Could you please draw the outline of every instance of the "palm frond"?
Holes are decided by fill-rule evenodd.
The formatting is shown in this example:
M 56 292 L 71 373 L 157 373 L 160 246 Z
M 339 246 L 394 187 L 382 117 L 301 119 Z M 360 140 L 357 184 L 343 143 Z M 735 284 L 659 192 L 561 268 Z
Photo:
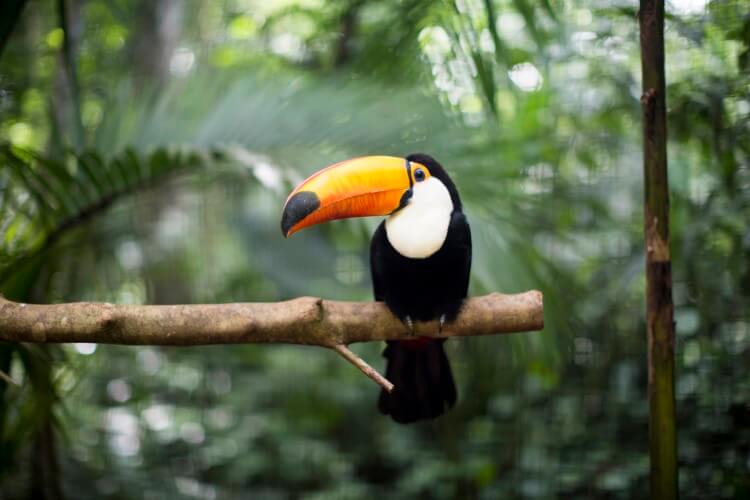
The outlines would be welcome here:
M 0 264 L 0 288 L 15 273 L 23 270 L 24 266 L 56 242 L 68 231 L 79 226 L 104 211 L 121 198 L 138 190 L 152 186 L 170 174 L 206 165 L 210 152 L 180 148 L 159 148 L 147 154 L 140 154 L 132 149 L 127 149 L 109 160 L 103 159 L 97 152 L 91 151 L 80 154 L 69 153 L 63 161 L 44 157 L 34 152 L 6 144 L 0 147 L 0 161 L 7 167 L 0 171 L 0 199 L 5 209 L 0 214 L 0 225 L 5 228 Z

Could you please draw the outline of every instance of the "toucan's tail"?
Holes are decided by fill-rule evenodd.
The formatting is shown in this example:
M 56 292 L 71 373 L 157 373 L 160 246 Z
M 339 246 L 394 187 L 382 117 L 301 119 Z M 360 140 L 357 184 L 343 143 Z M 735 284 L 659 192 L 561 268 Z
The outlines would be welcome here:
M 389 341 L 383 355 L 387 360 L 386 377 L 396 386 L 391 394 L 381 390 L 377 408 L 384 414 L 389 415 L 398 423 L 410 423 L 420 420 L 436 418 L 454 405 L 457 397 L 456 390 L 451 371 L 450 365 L 443 348 L 444 339 L 437 340 L 425 338 L 421 338 L 411 341 Z

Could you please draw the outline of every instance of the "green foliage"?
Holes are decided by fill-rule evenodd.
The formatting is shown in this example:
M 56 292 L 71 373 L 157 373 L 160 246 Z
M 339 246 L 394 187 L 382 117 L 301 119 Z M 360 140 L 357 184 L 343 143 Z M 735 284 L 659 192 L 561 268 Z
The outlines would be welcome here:
M 27 150 L 9 145 L 0 147 L 0 160 L 6 166 L 0 173 L 0 198 L 6 209 L 1 211 L 0 226 L 4 235 L 0 265 L 0 284 L 9 298 L 24 299 L 27 293 L 12 293 L 16 289 L 12 281 L 16 275 L 21 275 L 24 282 L 30 278 L 23 275 L 25 268 L 51 247 L 67 232 L 108 209 L 116 200 L 157 183 L 167 175 L 178 171 L 203 165 L 207 159 L 203 153 L 163 147 L 141 158 L 132 148 L 106 161 L 97 152 L 92 151 L 77 155 L 72 153 L 61 159 L 46 158 Z
M 129 50 L 142 19 L 121 2 L 86 2 L 81 12 L 84 29 L 75 51 L 84 128 L 83 153 L 71 152 L 73 124 L 55 117 L 70 102 L 55 84 L 62 33 L 52 7 L 27 9 L 1 59 L 0 133 L 9 140 L 0 150 L 0 292 L 21 300 L 49 302 L 71 300 L 163 303 L 278 300 L 304 294 L 363 301 L 370 297 L 366 244 L 377 221 L 341 221 L 283 240 L 277 223 L 284 196 L 297 180 L 331 162 L 356 155 L 430 152 L 448 168 L 458 185 L 471 221 L 475 248 L 471 292 L 544 290 L 547 326 L 543 333 L 464 340 L 448 345 L 461 392 L 458 407 L 437 422 L 401 427 L 377 415 L 373 384 L 325 350 L 286 346 L 179 349 L 73 346 L 46 349 L 0 345 L 0 369 L 22 382 L 20 387 L 0 385 L 1 483 L 9 498 L 24 498 L 41 432 L 52 421 L 64 437 L 59 443 L 63 488 L 78 498 L 202 497 L 409 498 L 644 497 L 647 486 L 646 415 L 638 39 L 633 9 L 610 4 L 466 0 L 459 2 L 332 2 L 186 2 L 173 80 L 164 87 L 133 79 Z M 743 370 L 750 352 L 750 246 L 748 40 L 750 18 L 744 2 L 715 0 L 701 13 L 670 12 L 667 51 L 675 307 L 677 325 L 679 444 L 684 498 L 746 497 L 749 387 Z M 380 346 L 364 345 L 355 348 L 378 367 Z

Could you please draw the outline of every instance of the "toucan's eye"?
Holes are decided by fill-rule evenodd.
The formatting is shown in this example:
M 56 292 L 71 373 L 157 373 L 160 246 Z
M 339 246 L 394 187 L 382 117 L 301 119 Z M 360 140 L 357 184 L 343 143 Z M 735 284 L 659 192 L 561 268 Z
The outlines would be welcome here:
M 423 169 L 419 168 L 417 168 L 414 172 L 414 179 L 418 182 L 425 180 L 425 173 Z

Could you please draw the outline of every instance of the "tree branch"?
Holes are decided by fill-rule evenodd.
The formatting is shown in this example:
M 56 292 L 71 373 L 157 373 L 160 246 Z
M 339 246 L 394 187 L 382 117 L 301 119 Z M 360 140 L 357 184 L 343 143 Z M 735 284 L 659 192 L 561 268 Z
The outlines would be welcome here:
M 362 359 L 344 345 L 337 345 L 332 348 L 341 355 L 345 359 L 361 370 L 364 374 L 370 378 L 383 388 L 389 393 L 393 391 L 394 385 Z
M 394 386 L 345 346 L 355 342 L 413 339 L 415 335 L 441 338 L 495 334 L 539 330 L 543 328 L 543 309 L 542 294 L 536 290 L 520 294 L 508 295 L 497 293 L 467 299 L 457 319 L 440 329 L 437 321 L 414 324 L 414 334 L 380 302 L 346 302 L 307 297 L 276 303 L 244 303 L 201 305 L 119 305 L 87 302 L 47 305 L 37 305 L 13 302 L 0 297 L 0 341 L 43 343 L 79 342 L 136 345 L 195 345 L 261 343 L 285 343 L 322 346 L 333 349 L 390 392 Z
M 391 313 L 383 302 L 345 302 L 306 297 L 275 303 L 242 303 L 199 305 L 120 305 L 84 302 L 49 305 L 37 305 L 12 302 L 0 297 L 0 341 L 43 343 L 79 342 L 136 345 L 195 345 L 261 343 L 290 343 L 331 347 L 366 341 L 407 339 L 412 338 L 407 327 Z M 538 330 L 543 327 L 542 295 L 538 290 L 512 295 L 496 293 L 467 299 L 456 321 L 445 326 L 439 335 L 438 321 L 415 324 L 415 335 L 438 337 L 470 336 Z
M 9 375 L 4 372 L 4 371 L 0 370 L 0 379 L 11 385 L 20 386 L 20 383 L 18 382 Z

